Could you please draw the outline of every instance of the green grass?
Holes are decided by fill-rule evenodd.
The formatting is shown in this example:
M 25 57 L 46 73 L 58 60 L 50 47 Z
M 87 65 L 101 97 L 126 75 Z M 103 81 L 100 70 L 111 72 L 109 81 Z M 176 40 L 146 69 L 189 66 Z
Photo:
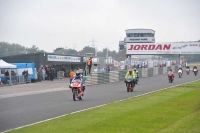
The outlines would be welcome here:
M 59 118 L 31 126 L 16 130 L 10 131 L 13 133 L 63 133 L 150 133 L 154 132 L 163 133 L 200 133 L 200 80 L 193 83 L 183 85 L 173 88 L 153 93 L 143 96 L 132 98 L 123 102 L 111 103 L 105 106 L 85 111 L 80 113 L 72 114 Z
M 200 67 L 200 63 L 189 63 L 188 66 L 189 64 L 190 68 L 194 68 L 192 67 L 197 66 L 198 70 Z

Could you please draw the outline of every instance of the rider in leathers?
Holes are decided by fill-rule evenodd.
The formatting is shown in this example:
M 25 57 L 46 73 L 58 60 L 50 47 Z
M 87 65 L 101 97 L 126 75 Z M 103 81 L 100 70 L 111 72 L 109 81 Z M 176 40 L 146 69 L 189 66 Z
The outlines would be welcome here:
M 138 76 L 136 77 L 139 78 L 139 73 L 137 69 L 135 67 L 134 69 L 134 74 Z
M 76 79 L 80 79 L 81 81 L 81 83 L 82 87 L 84 93 L 85 90 L 85 83 L 83 79 L 83 77 L 78 70 L 77 72 L 76 70 L 76 74 L 72 80 L 72 81 Z
M 129 69 L 129 70 L 126 74 L 125 79 L 129 77 L 130 76 L 131 76 L 133 80 L 132 79 L 131 85 L 132 89 L 131 87 L 132 90 L 134 86 L 135 88 L 135 73 L 131 70 L 133 69 Z M 125 81 L 126 85 L 127 85 L 126 79 Z

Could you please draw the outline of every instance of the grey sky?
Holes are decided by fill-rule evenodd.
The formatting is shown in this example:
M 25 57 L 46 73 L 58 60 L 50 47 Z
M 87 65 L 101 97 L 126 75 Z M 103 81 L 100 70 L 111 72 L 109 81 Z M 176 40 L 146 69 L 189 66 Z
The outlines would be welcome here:
M 109 49 L 118 51 L 118 42 L 125 37 L 125 29 L 142 28 L 148 28 L 156 30 L 156 42 L 191 41 L 200 39 L 200 0 L 124 0 L 0 0 L 0 41 L 3 41 L 11 43 L 17 43 L 29 47 L 36 44 L 40 49 L 44 49 L 45 51 L 52 52 L 57 47 L 63 47 L 74 48 L 73 44 L 76 44 L 76 49 L 81 50 L 84 46 L 93 44 L 90 41 L 94 38 L 97 42 L 95 43 L 99 50 L 108 46 Z

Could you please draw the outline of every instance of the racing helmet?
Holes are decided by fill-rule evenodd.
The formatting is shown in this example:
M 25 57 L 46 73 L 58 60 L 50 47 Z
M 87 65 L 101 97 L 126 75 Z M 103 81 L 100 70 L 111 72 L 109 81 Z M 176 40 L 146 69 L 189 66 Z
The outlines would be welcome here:
M 76 76 L 80 76 L 80 72 L 78 71 L 76 71 Z
M 132 72 L 132 68 L 130 68 L 129 71 L 130 75 Z

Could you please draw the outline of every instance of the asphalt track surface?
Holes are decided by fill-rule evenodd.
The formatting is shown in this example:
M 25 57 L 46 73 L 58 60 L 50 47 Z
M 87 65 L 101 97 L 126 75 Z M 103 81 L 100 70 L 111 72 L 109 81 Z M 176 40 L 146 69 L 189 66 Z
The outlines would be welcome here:
M 187 76 L 185 72 L 182 78 L 178 78 L 177 73 L 175 76 L 175 80 L 173 83 L 169 83 L 166 75 L 159 75 L 154 77 L 146 78 L 141 78 L 139 84 L 135 88 L 133 92 L 127 92 L 124 82 L 120 82 L 100 85 L 88 86 L 87 87 L 82 101 L 73 101 L 72 94 L 71 90 L 63 90 L 54 92 L 50 92 L 38 94 L 26 95 L 19 96 L 0 99 L 0 132 L 6 131 L 11 129 L 30 124 L 55 117 L 66 114 L 96 106 L 116 101 L 120 100 L 139 95 L 153 91 L 165 88 L 196 80 L 200 79 L 200 75 L 195 76 L 192 72 Z

